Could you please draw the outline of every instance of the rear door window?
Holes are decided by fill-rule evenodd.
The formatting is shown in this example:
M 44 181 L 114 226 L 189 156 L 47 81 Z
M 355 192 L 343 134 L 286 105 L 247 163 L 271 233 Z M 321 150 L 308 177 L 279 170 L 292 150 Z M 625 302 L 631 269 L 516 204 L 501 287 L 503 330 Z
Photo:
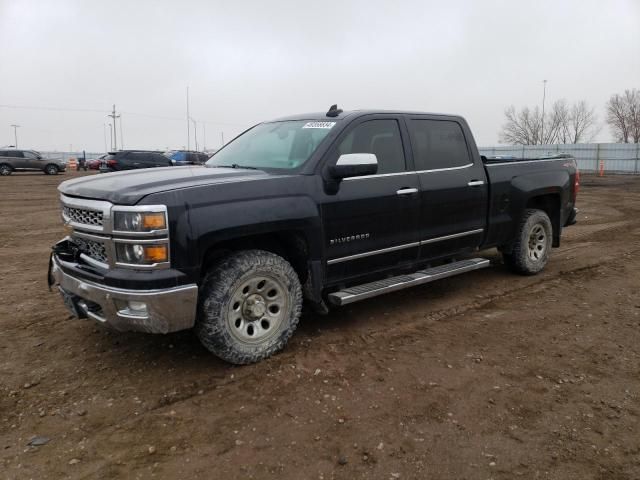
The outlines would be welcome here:
M 7 152 L 9 154 L 6 156 L 10 157 L 15 158 L 24 158 L 23 152 L 21 151 L 12 150 Z
M 412 119 L 409 123 L 411 142 L 417 170 L 429 170 L 461 167 L 471 164 L 466 141 L 461 127 L 457 122 L 445 120 L 430 120 Z

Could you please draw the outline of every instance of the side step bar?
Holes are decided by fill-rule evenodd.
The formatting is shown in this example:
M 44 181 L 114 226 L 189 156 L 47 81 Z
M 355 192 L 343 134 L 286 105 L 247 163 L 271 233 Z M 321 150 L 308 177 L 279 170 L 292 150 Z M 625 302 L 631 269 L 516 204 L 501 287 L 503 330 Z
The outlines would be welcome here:
M 491 264 L 489 260 L 481 258 L 475 258 L 460 261 L 423 270 L 410 274 L 402 275 L 347 288 L 343 290 L 329 294 L 328 299 L 334 305 L 341 306 L 387 293 L 426 283 L 467 272 L 488 267 Z

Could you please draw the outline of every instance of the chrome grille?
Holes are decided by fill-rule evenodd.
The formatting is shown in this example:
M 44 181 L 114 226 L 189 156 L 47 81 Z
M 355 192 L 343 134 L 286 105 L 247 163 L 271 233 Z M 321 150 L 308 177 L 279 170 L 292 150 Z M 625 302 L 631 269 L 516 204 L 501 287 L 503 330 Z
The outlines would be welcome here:
M 63 206 L 63 215 L 68 218 L 72 221 L 79 224 L 89 225 L 96 226 L 103 226 L 103 212 L 76 208 L 67 206 Z
M 77 245 L 81 252 L 87 255 L 93 259 L 106 264 L 108 261 L 107 252 L 104 243 L 97 241 L 89 239 L 77 237 L 73 237 L 73 242 Z

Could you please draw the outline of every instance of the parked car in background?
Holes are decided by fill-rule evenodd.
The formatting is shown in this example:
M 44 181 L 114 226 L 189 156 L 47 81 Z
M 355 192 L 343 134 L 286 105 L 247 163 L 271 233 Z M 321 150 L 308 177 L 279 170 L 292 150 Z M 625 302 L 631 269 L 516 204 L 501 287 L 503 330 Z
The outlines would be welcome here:
M 43 157 L 40 153 L 34 150 L 11 149 L 0 150 L 0 176 L 7 176 L 14 172 L 23 171 L 42 171 L 46 174 L 51 175 L 55 175 L 66 170 L 66 162 L 62 159 L 55 159 Z
M 210 158 L 209 154 L 203 152 L 183 150 L 171 150 L 164 153 L 165 156 L 171 159 L 173 165 L 179 166 L 186 165 L 199 165 L 203 164 Z
M 91 159 L 87 160 L 86 165 L 88 169 L 93 170 L 98 170 L 100 169 L 100 165 L 105 158 L 110 154 L 104 154 L 99 157 L 94 159 Z
M 99 169 L 101 173 L 105 173 L 117 171 L 137 169 L 172 166 L 172 161 L 161 152 L 157 151 L 131 150 L 123 150 L 115 152 L 109 152 L 105 158 L 101 162 Z

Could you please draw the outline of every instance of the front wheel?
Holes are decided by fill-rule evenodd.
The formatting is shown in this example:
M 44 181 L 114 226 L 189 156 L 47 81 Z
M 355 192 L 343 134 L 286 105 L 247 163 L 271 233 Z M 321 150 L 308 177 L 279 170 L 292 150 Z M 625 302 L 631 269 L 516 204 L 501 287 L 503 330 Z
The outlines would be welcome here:
M 524 213 L 517 231 L 515 241 L 509 253 L 503 253 L 504 261 L 511 270 L 522 275 L 533 275 L 538 273 L 544 268 L 548 261 L 552 244 L 552 227 L 551 222 L 547 214 L 543 211 L 535 209 L 528 209 Z
M 57 175 L 59 172 L 58 167 L 52 164 L 50 164 L 46 166 L 44 170 L 44 173 L 48 175 Z
M 288 262 L 280 256 L 262 250 L 248 250 L 235 253 L 224 259 L 206 274 L 200 292 L 198 318 L 195 329 L 197 335 L 205 347 L 220 358 L 235 364 L 247 364 L 256 362 L 268 357 L 283 348 L 297 327 L 302 307 L 302 290 L 297 274 Z

